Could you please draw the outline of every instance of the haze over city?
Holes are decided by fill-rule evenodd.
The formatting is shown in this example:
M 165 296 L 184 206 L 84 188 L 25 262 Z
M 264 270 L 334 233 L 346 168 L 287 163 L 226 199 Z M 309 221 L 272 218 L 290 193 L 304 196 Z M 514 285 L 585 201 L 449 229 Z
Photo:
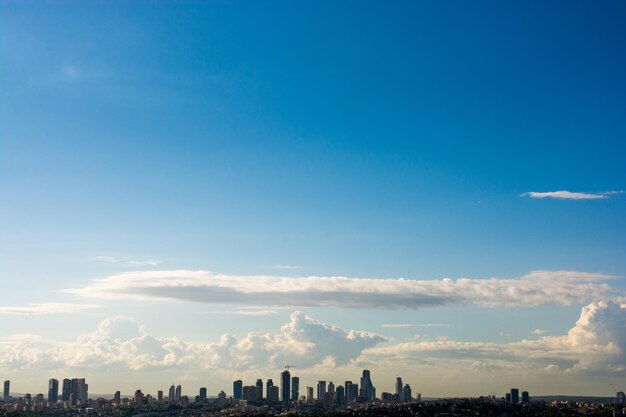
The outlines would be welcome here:
M 279 381 L 286 365 L 300 378 L 300 393 L 321 381 L 356 381 L 369 369 L 377 392 L 397 393 L 397 377 L 425 397 L 503 395 L 515 386 L 534 394 L 613 396 L 626 388 L 626 141 L 626 2 L 586 2 L 286 2 L 72 2 L 0 1 L 0 380 L 10 380 L 12 394 L 47 392 L 49 379 L 87 379 L 90 394 L 151 393 L 181 384 L 194 397 L 203 386 L 211 396 L 233 393 L 233 380 L 252 387 L 258 379 Z

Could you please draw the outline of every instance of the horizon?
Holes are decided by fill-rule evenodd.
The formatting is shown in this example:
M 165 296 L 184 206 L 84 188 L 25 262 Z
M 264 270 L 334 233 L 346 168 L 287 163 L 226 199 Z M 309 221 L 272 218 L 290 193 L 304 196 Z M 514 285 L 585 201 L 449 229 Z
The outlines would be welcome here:
M 396 375 L 425 397 L 462 397 L 502 393 L 514 386 L 536 394 L 609 396 L 626 389 L 626 122 L 626 2 L 518 2 L 315 2 L 37 2 L 0 1 L 0 229 L 0 380 L 11 380 L 17 392 L 38 392 L 52 376 L 81 375 L 101 391 L 156 392 L 160 380 L 217 393 L 236 379 L 255 381 L 259 375 L 277 375 L 290 364 L 303 381 L 350 380 L 369 368 L 378 392 L 392 392 Z

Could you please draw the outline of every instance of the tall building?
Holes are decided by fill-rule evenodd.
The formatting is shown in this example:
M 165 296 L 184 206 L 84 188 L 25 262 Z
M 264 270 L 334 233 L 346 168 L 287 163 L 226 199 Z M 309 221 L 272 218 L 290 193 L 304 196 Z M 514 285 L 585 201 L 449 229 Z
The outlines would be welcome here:
M 626 394 L 622 391 L 618 391 L 620 392 L 616 392 L 616 403 L 620 405 L 626 405 Z
M 163 398 L 164 394 L 162 390 L 158 390 L 157 393 L 157 400 L 159 403 L 163 402 Z
M 528 391 L 522 391 L 521 398 L 522 403 L 528 403 L 530 402 L 530 398 L 529 393 Z
M 169 389 L 168 396 L 168 401 L 170 402 L 174 402 L 175 400 L 175 389 L 176 389 L 174 385 L 171 385 Z
M 58 400 L 59 383 L 57 379 L 53 378 L 49 380 L 48 395 L 48 402 L 51 404 L 55 404 Z
M 318 381 L 317 388 L 317 400 L 323 403 L 326 392 L 326 381 Z
M 120 391 L 116 391 L 114 395 L 114 403 L 117 405 L 121 404 L 121 393 Z M 161 391 L 160 391 L 161 393 L 163 392 Z
M 412 393 L 411 388 L 409 384 L 406 384 L 403 388 L 401 397 L 401 401 L 406 402 L 411 402 L 412 400 Z
M 401 400 L 402 399 L 403 387 L 402 377 L 397 377 L 396 380 L 396 390 L 395 394 L 396 394 L 399 400 Z
M 8 402 L 10 398 L 10 380 L 6 380 L 4 381 L 3 400 L 6 402 Z
M 376 397 L 376 393 L 375 388 L 372 383 L 369 370 L 363 370 L 361 381 L 361 396 L 367 401 L 373 401 Z
M 328 385 L 328 389 L 326 397 L 327 406 L 329 407 L 333 407 L 335 403 L 336 399 L 336 393 L 334 384 L 331 380 Z
M 181 385 L 177 385 L 176 387 L 175 394 L 175 401 L 180 401 L 182 397 L 182 389 Z
M 345 389 L 343 386 L 339 385 L 336 389 L 336 402 L 338 406 L 341 406 L 345 404 Z
M 70 400 L 70 396 L 72 392 L 71 389 L 71 382 L 70 380 L 66 378 L 67 379 L 63 379 L 62 388 L 62 402 L 66 402 Z
M 237 380 L 233 382 L 233 398 L 237 400 L 241 400 L 243 395 L 243 384 L 242 380 Z
M 314 391 L 313 387 L 307 386 L 306 389 L 306 401 L 308 404 L 312 404 L 314 401 Z
M 510 392 L 511 396 L 511 402 L 512 404 L 516 404 L 519 403 L 519 389 L 517 388 L 512 388 Z
M 262 379 L 257 379 L 256 384 L 256 400 L 258 401 L 262 401 L 263 397 L 263 383 Z
M 205 403 L 207 400 L 207 388 L 205 387 L 201 387 L 199 390 L 199 399 L 201 403 Z
M 286 405 L 290 405 L 291 391 L 290 386 L 291 380 L 291 376 L 289 370 L 284 370 L 281 375 L 281 401 Z
M 299 397 L 299 377 L 295 376 L 291 378 L 291 397 L 293 402 L 297 402 Z
M 266 382 L 266 397 L 269 401 L 270 399 L 270 391 L 273 386 L 274 386 L 273 381 L 272 379 L 268 379 Z
M 279 402 L 279 387 L 272 385 L 268 394 L 268 398 L 270 402 L 277 403 Z
M 246 401 L 255 401 L 257 397 L 256 396 L 256 388 L 255 384 L 250 386 L 243 386 L 242 393 L 242 399 Z
M 351 402 L 355 399 L 354 398 L 352 395 L 352 381 L 345 381 L 344 385 L 346 398 L 346 402 Z
M 134 404 L 137 405 L 141 405 L 143 402 L 144 396 L 141 390 L 136 390 L 134 396 Z

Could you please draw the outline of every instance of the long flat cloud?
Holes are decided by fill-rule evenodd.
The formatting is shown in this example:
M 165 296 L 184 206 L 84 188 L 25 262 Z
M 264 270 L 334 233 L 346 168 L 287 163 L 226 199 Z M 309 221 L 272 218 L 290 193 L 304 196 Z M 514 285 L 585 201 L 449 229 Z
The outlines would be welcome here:
M 523 193 L 522 196 L 527 196 L 533 198 L 537 198 L 541 199 L 546 198 L 558 199 L 577 200 L 585 200 L 606 199 L 609 195 L 620 194 L 624 192 L 620 190 L 596 193 L 578 192 L 574 192 L 562 190 L 563 191 L 539 192 L 531 192 Z
M 622 295 L 604 281 L 616 278 L 606 274 L 569 271 L 534 271 L 516 279 L 472 279 L 462 278 L 454 280 L 448 278 L 431 280 L 325 277 L 237 276 L 218 274 L 207 271 L 176 270 L 172 271 L 142 271 L 121 273 L 93 281 L 85 287 L 62 290 L 82 297 L 96 299 L 172 300 L 205 303 L 229 303 L 242 305 L 362 308 L 413 309 L 422 307 L 467 304 L 491 306 L 534 306 L 546 304 L 568 305 L 585 303 L 590 300 L 610 295 Z

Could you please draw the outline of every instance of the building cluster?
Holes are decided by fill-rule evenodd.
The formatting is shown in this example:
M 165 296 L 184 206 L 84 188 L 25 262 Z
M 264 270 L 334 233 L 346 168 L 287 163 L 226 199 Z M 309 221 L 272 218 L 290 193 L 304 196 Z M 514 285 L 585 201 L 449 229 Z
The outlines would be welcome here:
M 512 388 L 509 392 L 505 394 L 505 400 L 507 403 L 516 404 L 520 403 L 520 392 L 518 388 Z M 522 391 L 521 396 L 521 401 L 522 403 L 526 403 L 530 402 L 530 398 L 529 393 L 528 391 Z
M 293 407 L 316 406 L 331 409 L 353 403 L 363 403 L 372 402 L 377 399 L 376 390 L 371 378 L 370 370 L 363 370 L 359 383 L 348 380 L 342 385 L 336 385 L 331 381 L 322 380 L 318 381 L 315 387 L 307 386 L 301 393 L 300 380 L 299 376 L 292 376 L 288 368 L 281 373 L 280 386 L 274 385 L 273 379 L 268 379 L 264 384 L 262 379 L 258 379 L 254 385 L 245 385 L 240 379 L 233 382 L 233 399 L 256 404 L 273 403 L 279 403 L 285 407 Z M 410 384 L 404 384 L 399 376 L 396 381 L 396 388 L 395 393 L 382 392 L 381 400 L 389 402 L 409 402 L 413 400 Z

